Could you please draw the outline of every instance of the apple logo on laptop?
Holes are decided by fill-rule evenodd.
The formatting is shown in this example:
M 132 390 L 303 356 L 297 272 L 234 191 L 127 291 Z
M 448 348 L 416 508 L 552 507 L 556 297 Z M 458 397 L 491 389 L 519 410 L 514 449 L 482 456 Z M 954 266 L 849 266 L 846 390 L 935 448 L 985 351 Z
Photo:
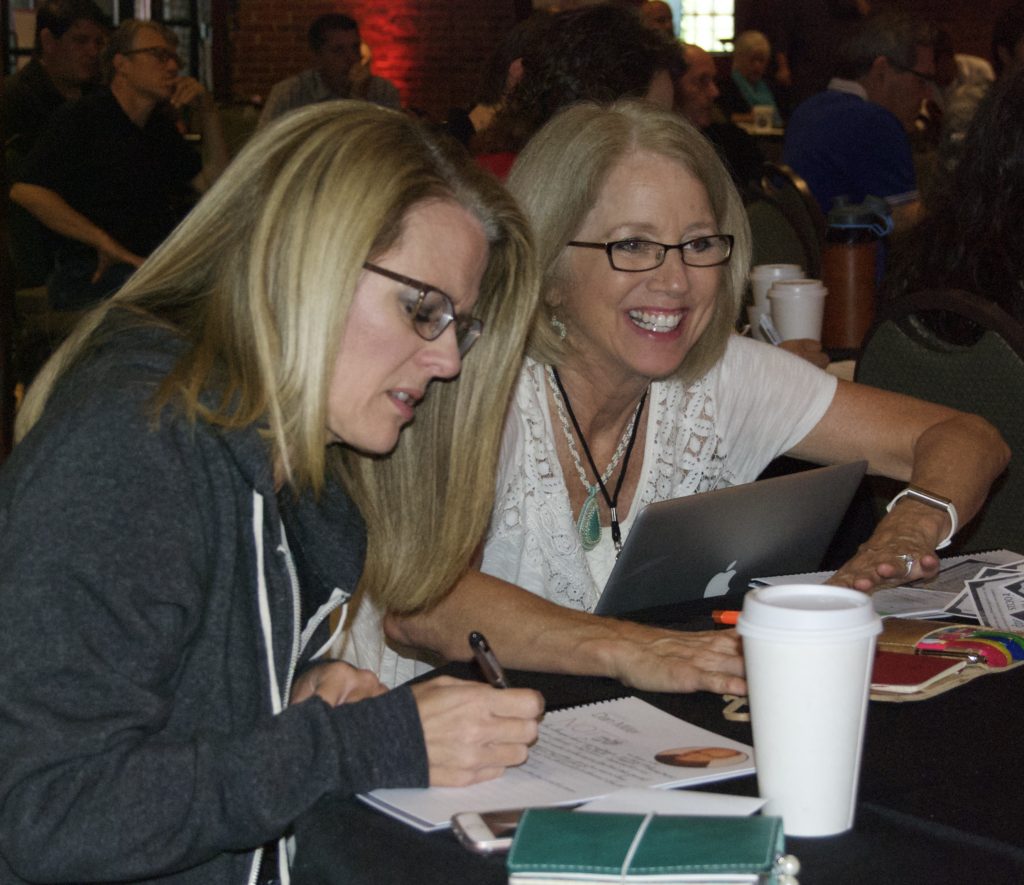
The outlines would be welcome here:
M 715 575 L 711 578 L 706 586 L 704 593 L 704 598 L 708 598 L 715 597 L 727 594 L 730 588 L 729 585 L 736 572 L 735 566 L 737 561 L 733 560 L 729 565 L 726 570 Z

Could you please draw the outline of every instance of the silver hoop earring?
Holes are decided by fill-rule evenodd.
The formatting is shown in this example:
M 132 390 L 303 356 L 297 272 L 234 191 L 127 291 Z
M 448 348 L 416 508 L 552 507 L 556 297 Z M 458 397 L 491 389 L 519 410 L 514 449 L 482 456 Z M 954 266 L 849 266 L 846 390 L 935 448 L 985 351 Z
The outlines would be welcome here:
M 559 338 L 562 342 L 567 338 L 567 328 L 564 322 L 556 316 L 552 316 L 550 322 L 552 327 L 558 332 Z

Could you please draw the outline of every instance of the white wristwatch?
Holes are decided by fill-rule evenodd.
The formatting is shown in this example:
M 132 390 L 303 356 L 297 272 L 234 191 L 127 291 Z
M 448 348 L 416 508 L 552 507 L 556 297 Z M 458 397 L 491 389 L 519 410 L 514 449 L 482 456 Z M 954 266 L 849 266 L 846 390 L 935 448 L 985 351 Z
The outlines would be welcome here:
M 909 485 L 898 493 L 889 503 L 886 508 L 887 512 L 891 511 L 897 502 L 903 498 L 908 497 L 927 505 L 945 511 L 949 518 L 951 523 L 950 531 L 943 540 L 936 545 L 935 550 L 943 549 L 949 545 L 958 528 L 958 515 L 955 507 L 951 500 L 927 491 L 913 485 Z

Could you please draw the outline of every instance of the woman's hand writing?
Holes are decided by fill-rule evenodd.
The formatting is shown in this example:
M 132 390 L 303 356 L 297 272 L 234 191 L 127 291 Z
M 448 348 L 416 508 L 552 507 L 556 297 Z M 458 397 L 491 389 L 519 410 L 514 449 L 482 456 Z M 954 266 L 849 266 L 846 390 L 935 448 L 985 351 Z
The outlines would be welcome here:
M 526 760 L 529 746 L 537 739 L 544 698 L 535 691 L 523 689 L 498 690 L 482 684 L 445 677 L 438 678 L 412 686 L 426 742 L 431 786 L 463 786 L 501 776 L 506 768 L 520 764 Z

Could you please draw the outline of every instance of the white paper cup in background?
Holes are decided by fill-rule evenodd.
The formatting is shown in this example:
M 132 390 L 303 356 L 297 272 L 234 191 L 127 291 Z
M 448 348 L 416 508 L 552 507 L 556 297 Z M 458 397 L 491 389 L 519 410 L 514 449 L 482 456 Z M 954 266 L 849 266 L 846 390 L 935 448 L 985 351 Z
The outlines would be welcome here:
M 737 628 L 743 642 L 759 793 L 766 801 L 764 814 L 781 815 L 785 834 L 795 836 L 827 836 L 852 828 L 875 642 L 882 626 L 868 595 L 848 589 L 815 585 L 779 585 L 751 590 L 746 595 Z
M 754 266 L 750 273 L 750 283 L 754 304 L 768 310 L 768 292 L 775 281 L 786 279 L 798 279 L 804 277 L 804 269 L 798 264 L 766 264 Z
M 753 126 L 757 129 L 764 130 L 772 128 L 775 109 L 773 105 L 753 105 L 752 110 Z
M 827 290 L 819 280 L 801 279 L 787 279 L 774 282 L 768 293 L 772 319 L 783 340 L 800 339 L 821 340 L 825 301 Z

